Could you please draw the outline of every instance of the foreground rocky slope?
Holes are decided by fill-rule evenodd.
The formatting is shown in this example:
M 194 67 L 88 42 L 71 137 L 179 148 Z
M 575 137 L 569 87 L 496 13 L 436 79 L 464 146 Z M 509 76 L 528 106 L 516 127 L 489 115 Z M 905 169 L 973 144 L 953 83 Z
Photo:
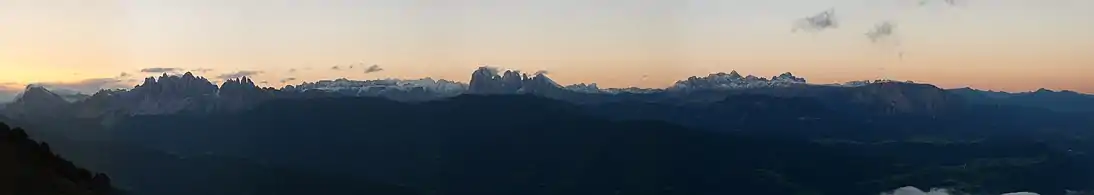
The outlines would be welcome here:
M 9 195 L 51 195 L 55 194 L 88 195 L 99 195 L 116 194 L 111 185 L 110 178 L 101 173 L 93 173 L 87 170 L 76 166 L 71 162 L 60 157 L 52 152 L 49 144 L 37 142 L 30 139 L 26 131 L 18 128 L 10 129 L 7 125 L 0 123 L 0 194 Z

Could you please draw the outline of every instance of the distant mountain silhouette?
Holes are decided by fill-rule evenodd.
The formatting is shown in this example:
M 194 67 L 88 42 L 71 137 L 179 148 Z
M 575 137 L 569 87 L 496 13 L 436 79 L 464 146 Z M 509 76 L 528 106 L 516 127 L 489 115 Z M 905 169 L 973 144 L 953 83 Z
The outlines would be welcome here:
M 1055 110 L 1094 112 L 1094 103 L 1090 100 L 1092 96 L 1068 91 L 1056 92 L 1046 90 L 1029 93 L 980 95 L 980 91 L 968 89 L 943 90 L 931 85 L 889 81 L 878 81 L 852 85 L 818 85 L 805 83 L 805 79 L 786 73 L 771 77 L 741 76 L 738 72 L 710 74 L 704 77 L 691 77 L 665 89 L 599 89 L 595 84 L 562 86 L 543 73 L 531 75 L 514 70 L 501 71 L 490 67 L 482 67 L 471 73 L 470 84 L 433 79 L 354 81 L 343 79 L 287 86 L 281 89 L 261 88 L 248 78 L 229 79 L 219 86 L 202 77 L 189 73 L 146 78 L 144 82 L 129 90 L 103 90 L 86 98 L 82 97 L 71 103 L 44 88 L 28 88 L 29 97 L 5 106 L 4 113 L 10 116 L 21 115 L 34 116 L 93 118 L 112 118 L 133 115 L 156 115 L 186 113 L 197 114 L 244 111 L 269 100 L 327 97 L 380 97 L 399 101 L 414 102 L 437 100 L 465 94 L 527 94 L 582 104 L 596 104 L 623 101 L 636 101 L 678 104 L 706 104 L 721 101 L 727 96 L 737 94 L 758 94 L 782 97 L 807 97 L 817 99 L 830 106 L 862 109 L 861 113 L 894 115 L 911 114 L 938 116 L 953 112 L 970 104 L 1013 105 L 1047 108 Z M 22 108 L 27 106 L 38 106 L 32 109 Z
M 70 103 L 61 96 L 48 90 L 41 86 L 29 85 L 26 89 L 15 101 L 7 105 L 3 111 L 8 116 L 12 118 L 52 118 L 58 113 L 65 113 L 70 107 Z
M 19 128 L 11 129 L 6 125 L 0 122 L 0 194 L 62 194 L 85 195 L 103 195 L 115 193 L 111 185 L 110 178 L 101 173 L 93 173 L 85 169 L 81 168 L 53 153 L 49 144 L 31 140 L 25 130 Z
M 970 88 L 960 88 L 948 90 L 952 93 L 960 96 L 968 100 L 972 103 L 986 105 L 1013 105 L 1040 108 L 1049 109 L 1059 111 L 1094 113 L 1094 95 L 1083 94 L 1072 91 L 1054 91 L 1045 89 L 1041 89 L 1032 92 L 1014 93 L 978 90 Z

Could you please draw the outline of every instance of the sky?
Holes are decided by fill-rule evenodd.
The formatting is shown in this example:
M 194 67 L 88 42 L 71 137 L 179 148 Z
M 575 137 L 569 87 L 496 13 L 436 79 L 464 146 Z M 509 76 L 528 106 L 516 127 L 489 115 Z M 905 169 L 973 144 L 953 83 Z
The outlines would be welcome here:
M 0 0 L 0 91 L 20 90 L 28 83 L 45 83 L 87 91 L 99 88 L 131 87 L 143 78 L 169 71 L 191 71 L 214 80 L 247 75 L 269 87 L 323 79 L 435 78 L 466 82 L 474 68 L 485 65 L 532 72 L 546 70 L 560 84 L 595 83 L 609 87 L 664 87 L 687 77 L 733 71 L 767 77 L 789 71 L 814 83 L 830 83 L 883 78 L 934 84 L 944 88 L 969 87 L 994 90 L 1027 91 L 1043 88 L 1094 93 L 1094 41 L 1094 0 L 959 0 L 955 6 L 935 0 L 354 0 Z M 829 9 L 834 10 L 839 26 L 815 32 L 791 32 L 794 22 Z M 884 42 L 872 42 L 865 34 L 880 22 L 896 23 L 894 33 Z

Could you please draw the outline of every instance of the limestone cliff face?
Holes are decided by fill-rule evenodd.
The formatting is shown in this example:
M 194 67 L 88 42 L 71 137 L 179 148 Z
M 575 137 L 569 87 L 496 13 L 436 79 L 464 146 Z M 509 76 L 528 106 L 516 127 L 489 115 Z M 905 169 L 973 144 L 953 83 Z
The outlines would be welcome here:
M 850 101 L 857 103 L 868 105 L 876 111 L 888 114 L 900 114 L 911 113 L 933 115 L 942 115 L 960 108 L 963 103 L 960 98 L 932 85 L 897 82 L 883 82 L 852 88 L 850 94 Z
M 243 77 L 238 79 L 230 79 L 224 82 L 217 94 L 216 109 L 223 111 L 236 111 L 245 109 L 266 101 L 273 98 L 273 93 L 269 90 L 258 87 L 252 80 L 246 77 Z
M 167 75 L 165 74 L 158 79 L 150 77 L 145 79 L 144 83 L 135 87 L 131 90 L 123 93 L 118 96 L 122 109 L 129 114 L 138 115 L 171 114 L 186 111 L 195 111 L 208 110 L 209 108 L 205 103 L 211 101 L 214 97 L 218 89 L 216 85 L 213 84 L 203 77 L 195 77 L 192 73 L 187 73 L 181 76 Z
M 532 76 L 513 70 L 507 70 L 499 75 L 496 70 L 486 67 L 482 67 L 472 73 L 471 80 L 468 91 L 471 94 L 527 94 L 548 95 L 566 90 L 566 89 L 549 78 L 543 73 Z

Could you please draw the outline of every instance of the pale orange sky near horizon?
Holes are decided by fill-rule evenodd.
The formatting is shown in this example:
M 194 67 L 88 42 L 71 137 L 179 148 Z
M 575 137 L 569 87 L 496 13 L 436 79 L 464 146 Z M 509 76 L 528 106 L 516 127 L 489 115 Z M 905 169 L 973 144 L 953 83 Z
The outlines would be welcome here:
M 883 77 L 934 84 L 944 88 L 965 87 L 1011 91 L 1028 91 L 1044 88 L 1094 93 L 1094 41 L 1094 0 L 966 0 L 957 7 L 936 3 L 918 7 L 918 0 L 721 0 L 469 0 L 431 1 L 363 0 L 359 1 L 157 0 L 0 0 L 0 86 L 16 87 L 37 82 L 75 82 L 116 77 L 123 72 L 135 75 L 106 85 L 133 86 L 128 80 L 154 75 L 138 73 L 144 68 L 214 69 L 201 75 L 211 78 L 239 71 L 262 71 L 253 80 L 270 82 L 267 86 L 283 86 L 279 79 L 298 78 L 290 84 L 323 79 L 431 78 L 467 81 L 472 71 L 482 64 L 531 72 L 547 70 L 552 78 L 563 84 L 594 82 L 606 87 L 664 87 L 687 77 L 733 71 L 767 77 L 789 71 L 814 83 L 832 83 Z M 841 26 L 816 33 L 790 33 L 791 22 L 834 7 Z M 895 37 L 899 45 L 872 44 L 863 34 L 880 21 L 894 21 L 898 26 Z M 363 66 L 379 64 L 385 71 L 365 74 Z M 338 64 L 343 70 L 330 70 Z M 896 55 L 903 50 L 903 61 Z M 352 63 L 356 69 L 344 70 Z

